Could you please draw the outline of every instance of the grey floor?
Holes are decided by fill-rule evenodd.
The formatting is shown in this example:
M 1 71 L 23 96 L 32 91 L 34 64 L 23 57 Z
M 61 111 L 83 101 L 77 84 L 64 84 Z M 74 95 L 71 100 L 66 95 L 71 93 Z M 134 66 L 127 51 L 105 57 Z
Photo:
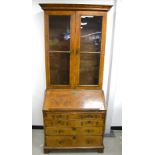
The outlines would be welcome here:
M 122 153 L 122 131 L 115 131 L 117 130 L 113 131 L 113 136 L 109 137 L 105 137 L 104 140 L 105 149 L 104 150 L 104 155 L 121 155 Z M 32 133 L 32 155 L 44 155 L 43 150 L 43 130 L 34 130 L 33 128 Z M 49 155 L 51 154 L 54 155 L 69 155 L 67 154 L 72 155 L 99 155 L 103 153 L 91 152 L 51 152 L 53 153 L 49 153 Z

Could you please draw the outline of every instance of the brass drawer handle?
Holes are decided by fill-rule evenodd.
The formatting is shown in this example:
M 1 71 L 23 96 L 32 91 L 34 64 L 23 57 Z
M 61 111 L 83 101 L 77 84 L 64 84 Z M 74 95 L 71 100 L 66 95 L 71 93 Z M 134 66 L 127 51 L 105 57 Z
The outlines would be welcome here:
M 58 132 L 59 134 L 64 132 L 62 131 L 64 130 L 59 130 Z
M 73 136 L 72 139 L 75 140 L 76 138 L 76 136 Z
M 61 144 L 64 144 L 64 141 L 60 141 L 57 143 Z
M 87 132 L 89 133 L 93 133 L 95 131 L 93 130 L 88 129 Z
M 86 140 L 88 141 L 85 143 L 90 144 L 93 142 L 91 140 Z
M 100 122 L 96 122 L 96 125 L 100 124 L 98 123 Z
M 91 115 L 86 116 L 89 118 L 93 118 L 93 116 Z
M 85 117 L 82 115 L 79 117 L 82 119 Z
M 62 125 L 64 125 L 65 122 L 61 121 L 57 121 L 57 124 Z
M 86 122 L 89 124 L 92 122 L 90 121 Z
M 74 127 L 71 129 L 75 131 L 77 129 Z
M 58 115 L 57 118 L 62 118 L 62 115 Z

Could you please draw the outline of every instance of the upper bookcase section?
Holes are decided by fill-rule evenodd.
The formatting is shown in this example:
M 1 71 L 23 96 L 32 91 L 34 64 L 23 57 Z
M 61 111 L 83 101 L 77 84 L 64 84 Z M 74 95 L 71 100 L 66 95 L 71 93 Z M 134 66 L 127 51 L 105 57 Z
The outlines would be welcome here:
M 46 11 L 50 10 L 48 11 L 53 10 L 60 10 L 75 11 L 80 11 L 78 10 L 83 11 L 103 11 L 107 12 L 111 9 L 112 5 L 98 5 L 82 4 L 47 4 L 43 3 L 45 4 L 39 4 L 43 10 L 48 10 Z
M 44 17 L 45 25 L 45 45 L 46 79 L 46 84 L 47 88 L 64 88 L 95 89 L 101 89 L 102 87 L 104 71 L 105 44 L 106 42 L 106 31 L 107 13 L 113 5 L 96 5 L 74 4 L 40 4 L 41 8 L 45 11 Z

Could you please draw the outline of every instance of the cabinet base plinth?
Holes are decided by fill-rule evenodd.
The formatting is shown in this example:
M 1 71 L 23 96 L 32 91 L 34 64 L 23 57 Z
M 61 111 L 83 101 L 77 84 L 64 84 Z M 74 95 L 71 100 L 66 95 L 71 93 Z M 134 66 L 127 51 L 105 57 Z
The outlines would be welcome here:
M 57 151 L 62 152 L 63 151 L 64 152 L 68 151 L 66 152 L 72 152 L 76 151 L 77 153 L 77 151 L 81 152 L 85 151 L 86 152 L 95 151 L 99 153 L 103 153 L 104 151 L 104 147 L 103 146 L 95 147 L 60 147 L 62 148 L 58 147 L 56 148 L 44 146 L 44 153 L 47 154 L 51 152 L 59 152 Z
M 44 148 L 44 154 L 48 154 L 50 151 L 50 149 Z
M 100 153 L 104 153 L 104 148 L 101 148 L 100 150 L 99 148 L 97 152 Z

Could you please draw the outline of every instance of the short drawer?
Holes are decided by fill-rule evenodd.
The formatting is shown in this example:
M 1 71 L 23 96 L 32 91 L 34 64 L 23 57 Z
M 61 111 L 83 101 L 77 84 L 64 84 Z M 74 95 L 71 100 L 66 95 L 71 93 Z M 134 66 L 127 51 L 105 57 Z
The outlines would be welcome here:
M 57 119 L 55 120 L 62 119 L 68 119 L 69 117 L 69 113 L 65 113 L 51 112 L 44 112 L 44 118 L 47 119 Z
M 69 118 L 69 114 L 67 113 L 61 113 L 49 112 L 45 112 L 44 114 L 44 118 L 47 119 L 52 119 L 56 120 L 63 119 L 68 119 Z
M 95 113 L 89 112 L 84 112 L 82 113 L 78 112 L 76 113 L 72 113 L 69 117 L 69 119 L 103 119 L 104 115 L 104 113 L 100 113 L 94 112 Z
M 75 146 L 79 147 L 94 146 L 102 146 L 103 142 L 102 136 L 46 136 L 45 142 L 46 146 L 53 147 L 72 147 L 70 146 L 77 147 Z
M 48 135 L 102 135 L 103 133 L 103 127 L 69 127 L 71 128 L 67 127 L 66 128 L 54 127 L 46 127 L 45 130 L 45 134 Z
M 102 119 L 91 119 L 77 120 L 79 119 L 75 120 L 55 120 L 45 119 L 44 121 L 45 127 L 49 127 L 47 126 L 52 127 L 90 127 L 101 126 L 105 125 L 102 123 L 105 121 Z
M 71 121 L 65 120 L 55 120 L 45 119 L 44 123 L 46 127 L 73 127 L 80 126 L 80 121 L 73 121 L 69 120 Z
M 80 125 L 82 126 L 80 127 L 93 127 L 98 126 L 96 127 L 103 126 L 103 119 L 85 119 L 83 120 L 82 120 Z

